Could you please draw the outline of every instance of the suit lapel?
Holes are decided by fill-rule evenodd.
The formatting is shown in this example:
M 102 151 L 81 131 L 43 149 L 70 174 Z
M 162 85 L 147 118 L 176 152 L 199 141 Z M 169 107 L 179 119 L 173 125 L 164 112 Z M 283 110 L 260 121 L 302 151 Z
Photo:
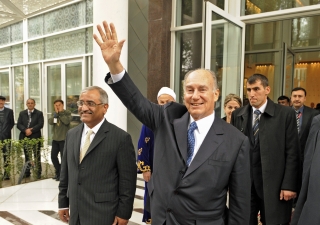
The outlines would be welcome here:
M 223 142 L 223 138 L 220 136 L 224 134 L 223 128 L 223 124 L 224 122 L 219 118 L 215 118 L 215 119 L 211 127 L 204 140 L 194 158 L 186 172 L 187 173 L 183 176 L 185 177 L 192 173 L 194 171 L 199 167 L 205 162 L 208 160 L 208 159 L 213 153 L 220 145 Z
M 72 140 L 70 141 L 74 141 L 75 148 L 74 149 L 74 153 L 75 161 L 76 161 L 78 165 L 80 161 L 80 155 L 81 139 L 84 126 L 83 122 L 80 126 L 79 124 L 76 128 L 73 129 L 76 129 L 75 135 L 74 136 L 75 140 Z
M 185 113 L 182 117 L 173 121 L 173 125 L 176 139 L 178 146 L 179 151 L 183 158 L 185 163 L 186 163 L 187 159 L 187 133 L 189 117 L 189 113 Z
M 106 134 L 109 130 L 108 122 L 105 120 L 98 131 L 97 134 L 95 134 L 94 138 L 91 143 L 84 157 L 86 157 L 90 152 L 94 150 L 95 147 L 105 138 L 106 138 Z
M 308 117 L 309 119 L 311 113 L 310 112 L 309 110 L 305 105 L 304 108 L 302 116 L 302 120 L 301 129 L 299 133 L 299 137 L 301 137 L 306 128 L 308 120 Z

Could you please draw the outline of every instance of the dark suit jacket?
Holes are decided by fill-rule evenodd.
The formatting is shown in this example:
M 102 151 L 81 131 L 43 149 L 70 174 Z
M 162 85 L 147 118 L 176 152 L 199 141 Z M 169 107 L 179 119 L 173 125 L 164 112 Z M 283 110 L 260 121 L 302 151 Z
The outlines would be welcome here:
M 292 206 L 292 201 L 279 201 L 280 190 L 286 190 L 297 191 L 297 185 L 299 158 L 298 154 L 299 150 L 299 141 L 296 123 L 295 111 L 292 108 L 276 104 L 268 98 L 268 102 L 265 111 L 260 117 L 259 130 L 259 137 L 262 171 L 263 189 L 265 205 L 266 221 L 269 224 L 280 224 L 289 222 L 287 218 L 290 218 Z M 232 114 L 231 123 L 244 133 L 245 135 L 250 136 L 248 125 L 249 122 L 250 127 L 252 123 L 250 115 L 252 108 L 249 104 L 236 110 Z
M 29 127 L 32 128 L 32 133 L 30 136 L 26 136 L 25 134 L 25 130 L 27 129 L 29 118 L 28 114 L 28 110 L 24 110 L 20 112 L 17 124 L 17 128 L 21 131 L 19 137 L 20 140 L 26 138 L 24 137 L 31 138 L 40 138 L 41 136 L 41 129 L 42 129 L 44 124 L 44 120 L 43 113 L 40 111 L 36 109 L 34 109 L 34 110 L 31 114 L 31 122 Z
M 226 199 L 228 188 L 230 193 L 230 209 L 228 219 L 230 225 L 249 224 L 250 198 L 249 149 L 249 140 L 232 126 L 221 119 L 216 117 L 207 135 L 189 167 L 186 166 L 187 154 L 187 132 L 190 115 L 185 106 L 174 102 L 169 103 L 164 106 L 153 104 L 142 95 L 126 73 L 121 81 L 109 85 L 129 110 L 144 124 L 154 131 L 155 137 L 153 174 L 148 184 L 149 195 L 151 199 L 151 206 L 152 224 L 161 225 L 166 221 L 167 225 L 192 225 L 196 224 L 207 225 L 224 225 L 224 221 L 226 205 Z M 109 82 L 110 73 L 105 79 Z
M 0 131 L 0 140 L 2 141 L 6 139 L 11 139 L 11 131 L 14 125 L 14 121 L 13 110 L 9 109 L 5 107 L 4 108 L 4 115 L 2 129 Z
M 79 161 L 81 138 L 84 125 L 82 124 L 68 131 L 66 138 L 61 168 L 59 190 L 59 208 L 70 208 L 70 225 L 76 225 L 78 218 L 81 224 L 111 225 L 116 216 L 125 219 L 129 219 L 132 215 L 134 196 L 135 196 L 137 171 L 134 148 L 132 143 L 131 136 L 126 132 L 105 120 L 92 141 L 81 163 Z
M 319 212 L 320 202 L 320 181 L 319 177 L 320 171 L 320 115 L 314 117 L 307 141 L 307 144 L 305 150 L 305 158 L 303 172 L 303 177 L 301 190 L 291 223 L 291 225 L 307 225 L 320 224 L 320 216 Z

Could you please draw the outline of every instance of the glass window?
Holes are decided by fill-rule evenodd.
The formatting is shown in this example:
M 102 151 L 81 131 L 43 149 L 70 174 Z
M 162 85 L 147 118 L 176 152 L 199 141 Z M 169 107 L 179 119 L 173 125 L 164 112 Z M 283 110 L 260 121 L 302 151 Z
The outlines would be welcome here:
M 202 15 L 203 1 L 195 0 L 177 0 L 177 25 L 175 26 L 180 26 L 197 23 L 201 23 L 202 21 Z M 208 1 L 222 9 L 224 9 L 224 4 L 225 0 L 208 0 Z
M 45 59 L 44 58 L 44 39 L 40 39 L 40 40 L 33 41 L 28 43 L 28 58 L 29 62 L 41 60 Z
M 11 28 L 11 33 L 10 37 L 11 43 L 18 42 L 18 41 L 22 41 L 23 39 L 23 23 L 21 20 L 21 22 L 14 24 L 10 26 Z
M 41 106 L 41 80 L 40 73 L 39 64 L 28 65 L 28 75 L 29 97 L 35 99 L 35 100 L 37 104 L 37 108 L 39 109 L 43 108 Z
M 0 49 L 0 66 L 12 65 L 11 64 L 11 47 L 6 47 L 8 48 L 4 48 Z M 1 30 L 0 33 L 1 35 Z
M 16 64 L 23 63 L 23 44 L 18 44 L 20 45 L 15 45 L 11 47 L 12 51 L 12 64 Z
M 53 107 L 53 102 L 57 99 L 62 99 L 61 88 L 61 65 L 53 65 L 47 67 L 47 94 L 48 98 L 47 101 L 48 111 L 46 112 L 50 113 L 53 112 L 54 108 Z
M 23 66 L 17 66 L 19 67 L 14 67 L 13 72 L 14 70 L 14 103 L 15 107 L 14 110 L 15 118 L 18 119 L 19 115 L 19 113 L 25 109 L 24 92 L 24 75 Z
M 280 48 L 281 44 L 281 21 L 277 21 L 279 22 L 271 22 L 256 24 L 246 25 L 246 31 L 245 50 L 247 51 L 258 50 L 273 49 Z
M 176 44 L 177 48 L 176 61 L 178 63 L 176 75 L 177 80 L 175 88 L 177 96 L 177 101 L 182 103 L 183 89 L 183 83 L 184 77 L 187 72 L 191 70 L 196 69 L 201 67 L 201 60 L 202 38 L 202 31 L 199 27 L 199 29 L 187 30 L 188 31 L 177 32 L 177 39 Z
M 29 19 L 28 20 L 28 38 L 39 37 L 37 36 L 42 36 L 44 31 L 43 26 L 44 22 L 43 21 L 44 16 L 42 15 L 38 15 L 40 16 L 33 17 Z
M 292 22 L 292 46 L 295 47 L 319 46 L 320 46 L 320 40 L 319 36 L 320 30 L 320 16 L 315 16 L 313 17 L 309 17 L 293 19 Z
M 306 6 L 315 5 L 320 3 L 320 0 L 267 0 L 269 1 L 263 0 L 242 0 L 242 6 L 241 4 L 242 10 L 242 15 L 249 15 L 263 13 L 267 12 L 276 11 L 287 9 L 302 7 Z
M 7 71 L 2 71 L 4 72 L 0 72 L 0 94 L 6 98 L 6 107 L 7 107 L 11 108 L 10 101 L 11 99 L 9 85 L 9 72 Z
M 8 27 L 1 28 L 0 31 L 0 46 L 2 46 L 10 43 L 10 26 L 6 26 Z
M 71 111 L 72 112 L 72 116 L 71 127 L 73 127 L 81 123 L 80 118 L 78 114 L 78 108 L 76 103 L 79 99 L 80 92 L 82 89 L 82 63 L 80 62 L 75 62 L 77 63 L 72 63 L 66 64 L 66 109 Z
M 271 89 L 269 96 L 271 100 L 276 100 L 282 93 L 282 78 L 280 65 L 281 61 L 281 56 L 279 52 L 271 52 L 267 53 L 251 54 L 246 54 L 245 58 L 245 62 L 244 91 L 243 102 L 248 104 L 248 100 L 246 94 L 247 90 L 246 89 L 246 82 L 249 77 L 254 74 L 257 73 L 265 75 L 268 78 Z

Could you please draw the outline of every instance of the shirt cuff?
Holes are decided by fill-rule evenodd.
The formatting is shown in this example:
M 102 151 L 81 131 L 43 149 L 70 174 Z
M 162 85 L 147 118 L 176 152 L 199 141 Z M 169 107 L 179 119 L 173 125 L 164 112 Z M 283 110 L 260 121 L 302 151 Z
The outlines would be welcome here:
M 113 81 L 113 83 L 115 83 L 121 80 L 123 77 L 125 73 L 125 70 L 124 70 L 118 74 L 112 75 L 114 74 L 109 73 L 111 74 L 111 77 Z

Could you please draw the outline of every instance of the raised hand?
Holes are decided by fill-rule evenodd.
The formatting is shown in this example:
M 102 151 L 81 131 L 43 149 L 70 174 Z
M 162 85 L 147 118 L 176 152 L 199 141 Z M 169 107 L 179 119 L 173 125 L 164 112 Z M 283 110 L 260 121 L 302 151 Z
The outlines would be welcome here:
M 103 21 L 104 32 L 100 25 L 97 25 L 97 28 L 100 34 L 100 38 L 95 34 L 94 33 L 93 37 L 100 48 L 102 53 L 102 55 L 109 68 L 111 74 L 117 74 L 123 71 L 123 67 L 119 59 L 120 59 L 121 51 L 125 40 L 118 41 L 117 35 L 115 27 L 113 23 L 110 23 L 110 29 L 107 22 Z

